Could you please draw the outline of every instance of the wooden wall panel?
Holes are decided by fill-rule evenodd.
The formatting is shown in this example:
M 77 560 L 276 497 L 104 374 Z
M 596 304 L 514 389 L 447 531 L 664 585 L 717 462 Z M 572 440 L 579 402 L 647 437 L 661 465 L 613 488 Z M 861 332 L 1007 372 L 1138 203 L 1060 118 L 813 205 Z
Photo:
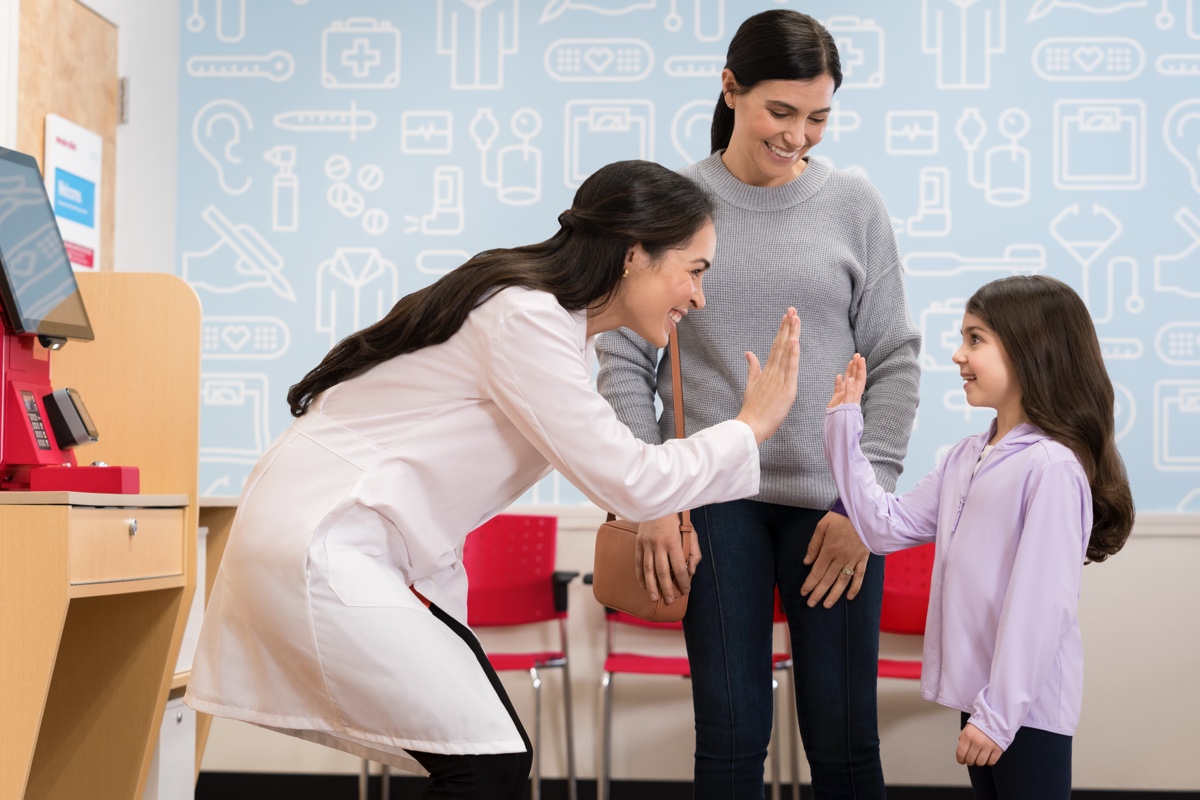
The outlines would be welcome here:
M 101 251 L 100 270 L 113 270 L 115 206 L 116 129 L 118 122 L 118 32 L 115 26 L 75 0 L 21 0 L 17 149 L 36 156 L 40 166 L 43 162 L 45 115 L 53 112 L 103 136 L 102 190 L 100 200 Z

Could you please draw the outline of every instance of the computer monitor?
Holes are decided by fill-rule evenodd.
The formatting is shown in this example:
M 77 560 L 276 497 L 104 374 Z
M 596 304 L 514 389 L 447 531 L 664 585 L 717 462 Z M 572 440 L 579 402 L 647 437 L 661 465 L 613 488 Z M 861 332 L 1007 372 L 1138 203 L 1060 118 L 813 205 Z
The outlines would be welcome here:
M 58 347 L 66 339 L 93 340 L 94 335 L 36 160 L 28 155 L 0 147 L 0 298 L 10 331 L 17 334 L 35 334 Z

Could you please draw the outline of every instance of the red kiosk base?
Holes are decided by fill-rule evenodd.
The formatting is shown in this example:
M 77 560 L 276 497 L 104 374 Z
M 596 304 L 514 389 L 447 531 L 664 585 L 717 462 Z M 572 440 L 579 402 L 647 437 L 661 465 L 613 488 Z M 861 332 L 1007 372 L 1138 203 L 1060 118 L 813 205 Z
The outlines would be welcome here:
M 44 398 L 52 393 L 49 358 L 52 351 L 42 346 L 36 335 L 16 334 L 6 324 L 0 351 L 0 374 L 4 383 L 0 393 L 0 490 L 37 491 L 68 491 L 121 494 L 137 494 L 140 484 L 138 468 L 123 466 L 78 466 L 72 449 L 59 447 L 48 416 Z

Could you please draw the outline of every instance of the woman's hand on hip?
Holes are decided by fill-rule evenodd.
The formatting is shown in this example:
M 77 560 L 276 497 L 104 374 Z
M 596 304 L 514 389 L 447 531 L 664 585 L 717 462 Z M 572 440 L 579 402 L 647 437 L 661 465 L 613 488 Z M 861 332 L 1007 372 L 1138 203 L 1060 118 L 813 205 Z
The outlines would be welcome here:
M 808 576 L 801 588 L 800 595 L 808 597 L 808 605 L 813 608 L 824 598 L 824 608 L 831 608 L 844 592 L 847 600 L 852 600 L 858 594 L 865 576 L 870 552 L 862 542 L 849 519 L 840 513 L 829 511 L 818 523 L 809 544 L 803 563 L 812 566 Z
M 647 590 L 652 600 L 657 600 L 660 595 L 667 604 L 690 591 L 690 580 L 700 559 L 698 544 L 694 531 L 691 537 L 691 552 L 683 553 L 680 532 L 680 520 L 677 514 L 641 523 L 635 542 L 635 568 L 641 586 Z
M 839 405 L 846 404 L 860 404 L 865 385 L 866 375 L 866 367 L 865 360 L 860 354 L 856 353 L 849 362 L 844 375 L 836 375 L 835 380 L 835 387 L 827 408 L 834 408 Z
M 795 401 L 798 379 L 800 320 L 794 308 L 788 308 L 773 343 L 765 367 L 761 367 L 754 353 L 747 351 L 745 355 L 748 363 L 747 385 L 741 410 L 737 418 L 750 426 L 758 443 L 762 443 L 774 433 L 787 415 Z

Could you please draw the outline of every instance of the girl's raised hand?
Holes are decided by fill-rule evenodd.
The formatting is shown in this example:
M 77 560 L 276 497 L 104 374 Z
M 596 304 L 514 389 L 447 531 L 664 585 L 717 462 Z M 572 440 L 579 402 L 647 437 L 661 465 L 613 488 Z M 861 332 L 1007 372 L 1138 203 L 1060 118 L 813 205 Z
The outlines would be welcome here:
M 865 360 L 861 355 L 856 353 L 849 362 L 844 376 L 840 375 L 835 377 L 835 386 L 833 394 L 827 408 L 832 408 L 844 404 L 860 404 L 866 380 L 866 367 Z

